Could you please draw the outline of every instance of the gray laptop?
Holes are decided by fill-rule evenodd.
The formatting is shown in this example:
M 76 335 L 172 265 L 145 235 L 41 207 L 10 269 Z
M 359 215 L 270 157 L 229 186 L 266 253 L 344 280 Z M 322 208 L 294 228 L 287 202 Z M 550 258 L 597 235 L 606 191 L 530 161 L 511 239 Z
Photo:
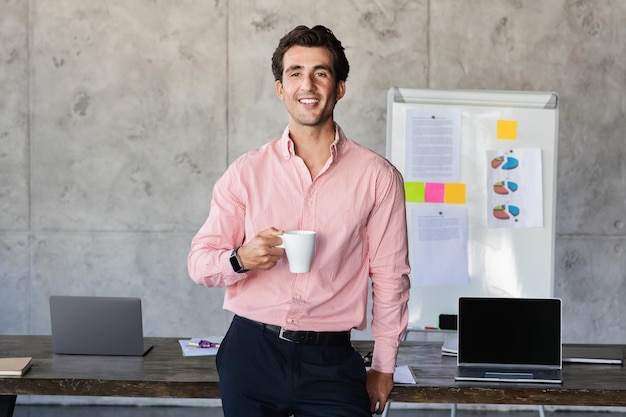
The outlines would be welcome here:
M 458 322 L 458 354 L 457 381 L 484 381 L 530 383 L 562 383 L 561 300 L 552 298 L 507 298 L 461 297 L 459 301 Z
M 141 299 L 132 297 L 60 296 L 50 296 L 50 310 L 53 353 L 60 354 L 98 355 L 142 356 L 153 346 L 144 344 L 142 321 Z

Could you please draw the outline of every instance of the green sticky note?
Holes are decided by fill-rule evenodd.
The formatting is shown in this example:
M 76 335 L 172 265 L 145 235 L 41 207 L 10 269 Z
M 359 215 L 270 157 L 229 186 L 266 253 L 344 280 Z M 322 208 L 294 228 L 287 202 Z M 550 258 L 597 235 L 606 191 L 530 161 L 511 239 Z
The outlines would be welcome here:
M 424 202 L 425 197 L 425 186 L 424 182 L 405 182 L 405 194 L 406 202 Z

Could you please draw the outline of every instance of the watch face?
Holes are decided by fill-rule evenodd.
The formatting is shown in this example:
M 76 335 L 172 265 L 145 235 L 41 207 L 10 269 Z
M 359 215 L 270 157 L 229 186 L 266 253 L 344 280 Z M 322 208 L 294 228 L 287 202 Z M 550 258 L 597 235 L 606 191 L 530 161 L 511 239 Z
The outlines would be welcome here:
M 238 273 L 245 272 L 245 271 L 239 262 L 238 257 L 237 259 L 236 253 L 237 249 L 234 249 L 231 254 L 230 258 L 230 262 L 232 266 L 234 271 Z

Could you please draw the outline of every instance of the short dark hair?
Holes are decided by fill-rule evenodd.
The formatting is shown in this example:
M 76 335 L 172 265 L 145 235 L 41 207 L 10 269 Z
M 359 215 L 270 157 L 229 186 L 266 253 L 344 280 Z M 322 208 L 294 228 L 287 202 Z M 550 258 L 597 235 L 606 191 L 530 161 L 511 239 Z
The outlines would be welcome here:
M 333 68 L 337 82 L 342 81 L 346 81 L 349 71 L 349 63 L 344 52 L 344 48 L 341 43 L 335 36 L 331 30 L 321 25 L 317 25 L 312 28 L 303 25 L 299 25 L 281 38 L 277 47 L 272 56 L 272 71 L 276 81 L 282 81 L 282 77 L 284 69 L 283 64 L 283 57 L 287 50 L 293 46 L 316 47 L 322 47 L 327 49 L 331 54 L 333 61 Z

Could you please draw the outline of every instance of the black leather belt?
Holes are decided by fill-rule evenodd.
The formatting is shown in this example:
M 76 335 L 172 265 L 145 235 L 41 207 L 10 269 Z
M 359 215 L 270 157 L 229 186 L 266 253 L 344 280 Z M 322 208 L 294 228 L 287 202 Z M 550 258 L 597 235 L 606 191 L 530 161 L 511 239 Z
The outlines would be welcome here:
M 248 319 L 244 317 L 237 316 L 244 320 L 259 326 L 272 333 L 278 336 L 279 339 L 295 343 L 311 345 L 332 346 L 351 346 L 349 331 L 335 332 L 326 332 L 304 331 L 288 330 L 276 325 L 268 324 Z

